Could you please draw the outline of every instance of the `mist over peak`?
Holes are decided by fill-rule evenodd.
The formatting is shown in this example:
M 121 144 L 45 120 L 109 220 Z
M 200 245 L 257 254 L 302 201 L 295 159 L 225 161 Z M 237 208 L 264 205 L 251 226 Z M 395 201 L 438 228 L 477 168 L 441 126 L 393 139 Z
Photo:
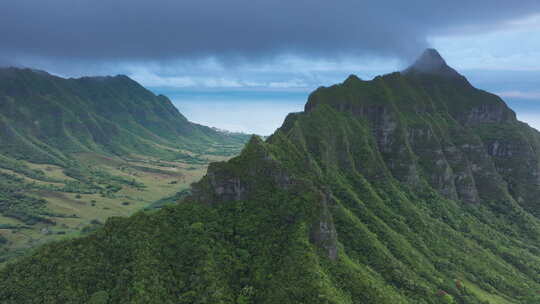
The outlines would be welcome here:
M 450 67 L 436 49 L 432 48 L 427 48 L 421 55 L 413 64 L 403 71 L 406 74 L 431 74 L 442 75 L 448 77 L 462 77 L 457 71 Z

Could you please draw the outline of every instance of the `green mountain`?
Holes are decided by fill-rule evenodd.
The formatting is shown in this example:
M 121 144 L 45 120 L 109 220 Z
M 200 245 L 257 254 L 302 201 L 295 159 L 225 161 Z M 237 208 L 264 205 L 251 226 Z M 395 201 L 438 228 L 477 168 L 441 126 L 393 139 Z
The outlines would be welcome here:
M 224 132 L 190 122 L 176 109 L 168 98 L 161 95 L 157 96 L 126 76 L 65 79 L 32 69 L 0 68 L 0 263 L 18 254 L 23 250 L 67 234 L 79 233 L 86 225 L 103 221 L 108 217 L 116 215 L 129 215 L 135 211 L 149 206 L 153 201 L 172 196 L 203 175 L 210 160 L 226 159 L 238 153 L 250 136 L 242 134 Z
M 161 94 L 157 96 L 126 76 L 104 77 L 86 77 L 75 79 L 65 79 L 42 72 L 28 69 L 4 68 L 0 71 L 0 140 L 0 153 L 20 159 L 64 165 L 66 161 L 66 153 L 81 152 L 95 152 L 119 155 L 136 154 L 156 155 L 166 158 L 174 157 L 174 148 L 196 150 L 215 144 L 227 144 L 244 141 L 243 137 L 216 131 L 208 127 L 189 122 L 173 105 L 169 99 Z
M 514 112 L 497 96 L 477 89 L 445 63 L 436 51 L 430 49 L 406 71 L 385 75 L 366 82 L 353 75 L 341 84 L 319 88 L 311 94 L 303 112 L 290 114 L 281 127 L 265 141 L 254 136 L 239 156 L 225 162 L 211 163 L 206 174 L 178 204 L 152 212 L 140 212 L 129 218 L 111 218 L 103 227 L 86 237 L 47 245 L 9 265 L 0 272 L 0 300 L 6 303 L 389 303 L 540 303 L 540 212 L 537 204 L 540 133 L 516 119 Z

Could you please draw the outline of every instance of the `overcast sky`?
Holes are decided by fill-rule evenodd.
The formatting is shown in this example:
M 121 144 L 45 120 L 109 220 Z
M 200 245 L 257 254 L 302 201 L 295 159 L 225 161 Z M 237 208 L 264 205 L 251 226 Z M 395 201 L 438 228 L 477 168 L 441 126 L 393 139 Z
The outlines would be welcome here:
M 1 0 L 0 5 L 0 64 L 38 68 L 63 76 L 127 74 L 156 92 L 167 94 L 190 120 L 230 130 L 268 134 L 280 125 L 287 112 L 301 110 L 308 92 L 319 86 L 340 82 L 349 74 L 354 73 L 368 79 L 376 75 L 402 69 L 427 47 L 436 47 L 449 64 L 468 77 L 475 86 L 500 94 L 515 108 L 520 118 L 540 128 L 540 1 L 462 0 L 447 1 L 415 0 L 404 1 L 312 0 L 281 1 L 277 0 L 152 0 Z

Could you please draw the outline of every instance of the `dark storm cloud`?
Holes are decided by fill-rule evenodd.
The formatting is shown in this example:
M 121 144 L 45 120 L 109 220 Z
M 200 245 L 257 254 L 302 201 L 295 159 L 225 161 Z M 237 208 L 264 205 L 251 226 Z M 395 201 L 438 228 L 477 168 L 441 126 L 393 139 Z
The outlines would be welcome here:
M 315 0 L 130 0 L 1 0 L 0 5 L 0 65 L 24 56 L 32 57 L 90 61 L 115 60 L 159 60 L 213 56 L 223 59 L 238 58 L 269 58 L 276 54 L 289 53 L 319 57 L 337 57 L 341 55 L 362 55 L 369 54 L 410 56 L 427 46 L 426 37 L 437 33 L 495 27 L 506 21 L 540 12 L 540 0 L 505 1 L 493 0 L 458 0 L 450 1 L 418 0 L 401 1 Z

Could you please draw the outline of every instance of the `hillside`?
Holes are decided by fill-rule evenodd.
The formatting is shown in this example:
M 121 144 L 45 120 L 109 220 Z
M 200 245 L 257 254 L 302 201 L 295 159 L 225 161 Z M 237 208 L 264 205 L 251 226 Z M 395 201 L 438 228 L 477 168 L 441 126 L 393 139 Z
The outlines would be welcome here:
M 208 172 L 177 205 L 150 212 L 140 212 L 129 218 L 111 218 L 104 226 L 86 237 L 47 245 L 0 270 L 0 300 L 4 303 L 378 303 L 540 303 L 540 210 L 537 202 L 540 133 L 516 119 L 514 112 L 497 96 L 475 88 L 462 76 L 448 66 L 435 50 L 429 50 L 406 71 L 385 75 L 366 82 L 353 75 L 340 84 L 317 89 L 310 96 L 303 112 L 290 114 L 279 129 L 265 141 L 253 136 L 239 156 L 228 161 L 211 163 Z
M 66 162 L 65 152 L 88 152 L 107 153 L 116 155 L 141 154 L 171 158 L 175 158 L 175 149 L 200 150 L 215 144 L 241 143 L 244 139 L 240 136 L 219 132 L 208 127 L 189 122 L 173 105 L 168 98 L 162 95 L 157 96 L 126 76 L 121 75 L 113 77 L 86 77 L 75 79 L 65 79 L 42 72 L 28 69 L 5 68 L 0 70 L 0 123 L 2 144 L 0 153 L 37 162 L 44 162 L 62 165 Z
M 180 113 L 165 96 L 157 96 L 126 76 L 66 79 L 35 70 L 12 68 L 0 68 L 0 235 L 4 241 L 0 245 L 0 263 L 46 241 L 77 235 L 103 222 L 110 216 L 125 216 L 150 205 L 155 201 L 174 195 L 202 177 L 209 161 L 224 160 L 238 153 L 250 136 L 240 134 L 226 133 L 190 122 Z

